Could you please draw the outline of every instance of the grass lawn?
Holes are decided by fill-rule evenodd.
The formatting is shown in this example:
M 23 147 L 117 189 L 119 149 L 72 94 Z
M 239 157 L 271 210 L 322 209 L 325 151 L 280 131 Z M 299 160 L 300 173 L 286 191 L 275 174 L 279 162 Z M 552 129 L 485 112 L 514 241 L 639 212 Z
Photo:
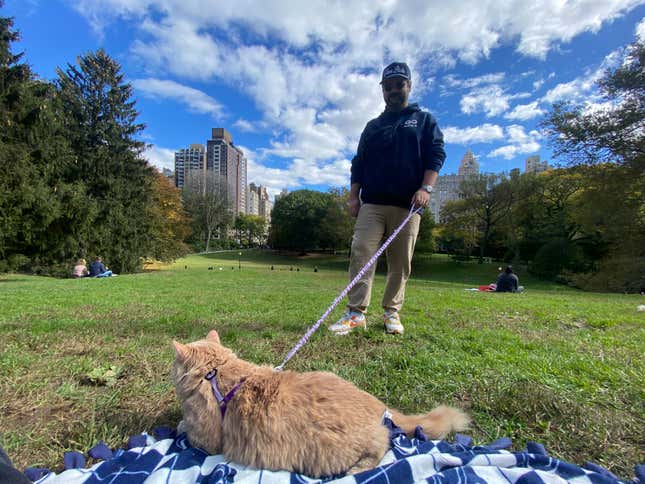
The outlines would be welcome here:
M 410 413 L 428 410 L 444 402 L 468 409 L 475 421 L 470 436 L 483 445 L 501 436 L 511 437 L 518 451 L 530 440 L 542 442 L 552 455 L 579 464 L 592 460 L 631 480 L 634 465 L 643 461 L 645 442 L 645 313 L 635 310 L 645 300 L 643 296 L 587 293 L 532 279 L 520 272 L 520 280 L 528 289 L 522 294 L 479 293 L 463 289 L 495 281 L 498 264 L 454 263 L 440 255 L 416 261 L 402 313 L 406 334 L 398 338 L 384 334 L 378 308 L 384 285 L 383 274 L 377 275 L 368 330 L 337 338 L 324 328 L 344 310 L 340 306 L 288 365 L 286 369 L 334 371 L 393 407 Z M 123 446 L 129 436 L 159 425 L 177 425 L 181 414 L 168 376 L 173 356 L 171 339 L 188 342 L 204 337 L 209 329 L 217 328 L 225 344 L 250 361 L 276 366 L 346 285 L 347 259 L 333 256 L 290 257 L 247 251 L 191 256 L 161 270 L 104 279 L 65 280 L 19 275 L 0 275 L 0 442 L 19 468 L 42 465 L 60 471 L 64 451 L 85 451 L 102 439 L 112 447 Z M 96 382 L 112 366 L 116 377 Z

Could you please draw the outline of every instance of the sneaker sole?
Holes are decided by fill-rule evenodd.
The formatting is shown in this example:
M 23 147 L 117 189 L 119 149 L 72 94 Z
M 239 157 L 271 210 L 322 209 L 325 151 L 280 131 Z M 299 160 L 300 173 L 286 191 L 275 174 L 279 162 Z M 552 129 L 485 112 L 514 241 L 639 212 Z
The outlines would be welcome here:
M 346 329 L 348 330 L 338 331 L 331 330 L 329 331 L 333 333 L 340 336 L 340 335 L 344 335 L 348 334 L 354 330 L 356 329 L 360 329 L 365 330 L 367 329 L 366 325 L 358 325 L 351 328 Z
M 395 329 L 391 330 L 387 328 L 385 328 L 387 334 L 398 335 L 400 335 L 404 333 L 404 331 L 402 328 L 401 330 Z

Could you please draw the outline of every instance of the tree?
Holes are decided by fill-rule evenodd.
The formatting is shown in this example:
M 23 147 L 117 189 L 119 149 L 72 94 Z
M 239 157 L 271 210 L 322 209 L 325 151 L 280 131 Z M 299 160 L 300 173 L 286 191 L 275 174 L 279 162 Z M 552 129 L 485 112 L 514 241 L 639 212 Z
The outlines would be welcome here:
M 246 243 L 247 247 L 251 247 L 256 244 L 261 244 L 265 237 L 266 229 L 266 221 L 263 216 L 239 214 L 236 218 L 234 223 L 234 227 L 238 233 L 239 240 L 243 240 L 242 237 L 246 238 Z
M 320 224 L 320 237 L 319 242 L 322 249 L 340 250 L 348 249 L 350 245 L 353 232 L 354 220 L 349 214 L 348 209 L 349 191 L 345 188 L 334 188 L 329 190 L 329 198 L 327 207 Z
M 429 210 L 424 210 L 421 215 L 418 237 L 415 248 L 415 253 L 433 253 L 435 250 L 435 243 L 433 234 L 435 226 L 434 220 L 432 214 Z
M 626 48 L 623 62 L 615 70 L 607 70 L 597 84 L 604 101 L 599 107 L 580 106 L 564 103 L 556 104 L 543 124 L 557 155 L 571 165 L 595 164 L 602 166 L 587 177 L 590 183 L 585 200 L 598 213 L 594 214 L 583 211 L 576 214 L 576 219 L 583 220 L 586 231 L 600 237 L 603 246 L 610 248 L 588 273 L 584 284 L 598 288 L 637 291 L 645 287 L 645 199 L 643 195 L 645 184 L 645 42 L 639 40 Z
M 54 88 L 51 84 L 35 79 L 28 66 L 19 62 L 23 54 L 12 55 L 10 44 L 18 39 L 18 34 L 12 30 L 12 19 L 0 18 L 0 163 L 3 168 L 0 178 L 0 259 L 20 257 L 32 266 L 48 265 L 65 260 L 77 252 L 78 246 L 74 232 L 81 232 L 88 227 L 87 219 L 92 215 L 92 206 L 84 207 L 84 186 L 67 180 L 66 175 L 73 156 L 60 119 L 65 115 Z
M 626 48 L 623 65 L 612 71 L 608 69 L 598 83 L 603 103 L 592 107 L 560 103 L 554 105 L 549 115 L 543 123 L 557 157 L 563 158 L 572 164 L 592 164 L 606 162 L 612 162 L 632 166 L 642 171 L 645 167 L 645 42 L 637 41 Z
M 306 251 L 321 248 L 321 222 L 327 212 L 332 199 L 331 194 L 308 190 L 297 190 L 282 197 L 275 203 L 272 213 L 269 242 L 274 248 Z
M 127 272 L 139 269 L 144 259 L 152 250 L 153 241 L 151 235 L 154 230 L 147 208 L 153 201 L 155 179 L 153 170 L 141 156 L 145 144 L 135 138 L 144 129 L 143 125 L 136 122 L 138 116 L 132 96 L 132 86 L 124 81 L 119 64 L 102 50 L 78 57 L 76 65 L 68 64 L 65 70 L 57 69 L 58 79 L 56 83 L 65 113 L 65 126 L 75 157 L 68 176 L 71 181 L 83 181 L 87 188 L 87 197 L 91 203 L 96 203 L 98 212 L 87 240 L 83 242 L 82 250 L 101 254 L 117 272 Z
M 490 175 L 480 175 L 464 180 L 460 187 L 460 196 L 463 203 L 452 206 L 454 211 L 460 209 L 470 213 L 469 219 L 476 221 L 479 238 L 479 260 L 483 263 L 483 257 L 488 255 L 488 251 L 494 231 L 508 216 L 513 202 L 513 193 L 510 184 L 506 183 L 506 178 L 502 175 L 488 174 Z
M 469 258 L 477 244 L 479 237 L 478 221 L 475 213 L 469 209 L 469 204 L 464 200 L 455 200 L 446 203 L 441 212 L 441 219 L 444 221 L 437 231 L 438 239 L 441 249 L 453 254 Z
M 184 242 L 191 232 L 190 225 L 190 220 L 185 213 L 183 207 L 179 189 L 176 188 L 169 178 L 156 171 L 154 177 L 152 202 L 148 207 L 148 216 L 151 220 L 152 232 L 151 236 L 152 240 L 151 249 L 149 256 L 157 260 L 168 262 L 184 255 L 189 251 Z
M 228 197 L 227 180 L 211 171 L 204 173 L 193 171 L 188 174 L 182 193 L 185 209 L 191 218 L 193 225 L 193 233 L 199 236 L 204 245 L 204 250 L 209 251 L 212 238 L 216 234 L 221 235 L 226 233 L 226 227 L 231 224 L 232 217 Z

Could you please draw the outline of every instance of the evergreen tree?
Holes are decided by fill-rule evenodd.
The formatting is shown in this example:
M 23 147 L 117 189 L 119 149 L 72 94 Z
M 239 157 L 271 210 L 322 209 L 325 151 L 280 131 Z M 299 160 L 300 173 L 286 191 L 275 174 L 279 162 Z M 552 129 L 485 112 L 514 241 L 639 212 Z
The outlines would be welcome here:
M 85 183 L 90 204 L 96 204 L 96 217 L 87 239 L 81 241 L 81 251 L 101 254 L 114 270 L 122 273 L 140 269 L 144 257 L 152 251 L 152 234 L 154 227 L 147 209 L 154 200 L 154 172 L 140 155 L 146 146 L 135 137 L 145 126 L 136 122 L 138 114 L 132 96 L 132 86 L 126 83 L 119 64 L 104 51 L 79 56 L 76 65 L 69 64 L 65 70 L 58 69 L 57 85 L 61 101 L 66 114 L 65 122 L 66 132 L 74 150 L 75 158 L 69 174 L 71 180 Z
M 18 34 L 12 30 L 12 19 L 0 18 L 0 162 L 3 168 L 0 178 L 0 259 L 19 259 L 31 266 L 49 266 L 53 263 L 71 257 L 77 248 L 74 237 L 70 236 L 69 223 L 79 218 L 86 218 L 88 210 L 82 203 L 84 187 L 67 182 L 64 175 L 72 158 L 70 149 L 62 128 L 62 111 L 54 88 L 51 84 L 35 79 L 28 66 L 19 62 L 23 54 L 11 54 L 10 44 L 18 39 Z M 8 268 L 17 268 L 11 262 Z

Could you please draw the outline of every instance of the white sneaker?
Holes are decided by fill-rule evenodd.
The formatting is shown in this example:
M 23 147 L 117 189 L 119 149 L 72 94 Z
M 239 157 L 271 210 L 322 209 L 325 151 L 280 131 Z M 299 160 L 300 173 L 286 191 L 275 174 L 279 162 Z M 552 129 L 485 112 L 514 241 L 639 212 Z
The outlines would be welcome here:
M 389 334 L 404 334 L 404 328 L 400 321 L 400 317 L 397 310 L 386 310 L 384 314 L 384 321 L 386 332 Z
M 364 314 L 358 311 L 347 310 L 342 317 L 328 328 L 332 332 L 338 335 L 343 335 L 347 334 L 356 327 L 361 327 L 366 330 L 366 319 Z

